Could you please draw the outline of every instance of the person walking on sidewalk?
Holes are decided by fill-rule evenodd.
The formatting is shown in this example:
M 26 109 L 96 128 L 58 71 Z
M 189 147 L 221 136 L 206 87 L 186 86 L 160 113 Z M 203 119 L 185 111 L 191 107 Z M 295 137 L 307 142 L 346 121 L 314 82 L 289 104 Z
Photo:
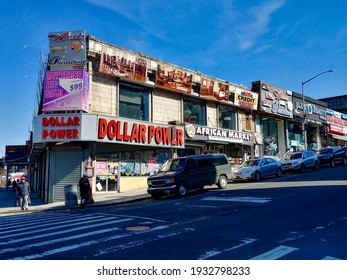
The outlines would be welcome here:
M 81 205 L 80 203 L 81 209 L 86 209 L 86 205 L 89 199 L 89 192 L 90 186 L 88 178 L 88 176 L 87 172 L 84 172 L 82 177 L 79 181 L 80 194 L 81 198 Z
M 19 207 L 20 205 L 20 188 L 16 180 L 14 178 L 12 182 L 12 187 L 15 192 L 15 198 L 14 207 Z
M 12 184 L 12 180 L 11 177 L 8 177 L 8 179 L 6 183 L 6 190 L 7 192 L 9 188 Z M 14 178 L 13 180 L 15 180 Z
M 28 204 L 28 200 L 30 193 L 30 186 L 28 181 L 27 183 L 26 176 L 22 175 L 24 176 L 21 176 L 21 183 L 19 184 L 20 190 L 20 205 L 22 210 L 28 210 L 29 205 Z

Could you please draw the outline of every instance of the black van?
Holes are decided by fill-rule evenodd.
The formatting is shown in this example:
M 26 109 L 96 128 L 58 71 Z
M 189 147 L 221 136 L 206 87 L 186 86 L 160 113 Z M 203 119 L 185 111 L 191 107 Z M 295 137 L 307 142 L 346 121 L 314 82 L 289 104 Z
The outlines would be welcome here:
M 148 187 L 147 192 L 155 198 L 160 197 L 164 195 L 175 194 L 180 197 L 185 196 L 188 191 L 197 190 L 202 190 L 207 185 L 217 184 L 219 188 L 223 189 L 227 187 L 228 181 L 232 179 L 231 166 L 225 154 L 207 154 L 203 155 L 199 155 L 175 158 L 171 159 L 164 163 L 162 167 L 158 173 L 147 178 Z

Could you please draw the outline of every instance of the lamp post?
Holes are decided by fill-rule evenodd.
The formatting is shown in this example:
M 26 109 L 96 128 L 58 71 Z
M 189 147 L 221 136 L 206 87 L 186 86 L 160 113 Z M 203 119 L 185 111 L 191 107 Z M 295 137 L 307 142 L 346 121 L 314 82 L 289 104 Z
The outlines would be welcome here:
M 304 141 L 304 147 L 305 151 L 307 148 L 307 135 L 306 131 L 307 129 L 305 123 L 306 125 L 306 111 L 305 107 L 304 90 L 304 85 L 314 79 L 321 75 L 332 72 L 335 72 L 335 70 L 331 69 L 330 70 L 324 71 L 303 82 L 302 83 L 302 97 L 303 115 L 302 130 Z

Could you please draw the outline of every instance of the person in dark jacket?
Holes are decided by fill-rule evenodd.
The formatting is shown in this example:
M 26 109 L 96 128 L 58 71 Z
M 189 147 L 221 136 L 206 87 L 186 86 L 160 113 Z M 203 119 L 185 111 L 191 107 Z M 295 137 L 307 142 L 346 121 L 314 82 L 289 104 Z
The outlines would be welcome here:
M 81 205 L 80 203 L 81 209 L 86 209 L 86 205 L 89 199 L 89 192 L 90 186 L 87 173 L 85 172 L 84 171 L 83 176 L 79 181 L 79 184 L 81 200 Z
M 12 187 L 15 192 L 15 198 L 14 207 L 19 207 L 20 205 L 20 188 L 16 180 L 14 178 L 12 182 Z
M 27 183 L 26 176 L 22 175 L 24 176 L 21 176 L 21 183 L 19 184 L 20 190 L 20 205 L 22 210 L 28 210 L 29 205 L 28 204 L 28 200 L 30 193 L 30 186 L 28 181 Z

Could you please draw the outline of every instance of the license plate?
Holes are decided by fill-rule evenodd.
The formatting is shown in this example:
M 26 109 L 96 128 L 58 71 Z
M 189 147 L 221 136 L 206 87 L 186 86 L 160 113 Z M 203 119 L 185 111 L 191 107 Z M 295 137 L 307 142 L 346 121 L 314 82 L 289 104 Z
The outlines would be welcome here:
M 170 194 L 170 190 L 165 190 L 164 193 L 166 194 Z
M 237 175 L 238 176 L 235 176 L 236 179 L 240 179 L 241 177 Z

